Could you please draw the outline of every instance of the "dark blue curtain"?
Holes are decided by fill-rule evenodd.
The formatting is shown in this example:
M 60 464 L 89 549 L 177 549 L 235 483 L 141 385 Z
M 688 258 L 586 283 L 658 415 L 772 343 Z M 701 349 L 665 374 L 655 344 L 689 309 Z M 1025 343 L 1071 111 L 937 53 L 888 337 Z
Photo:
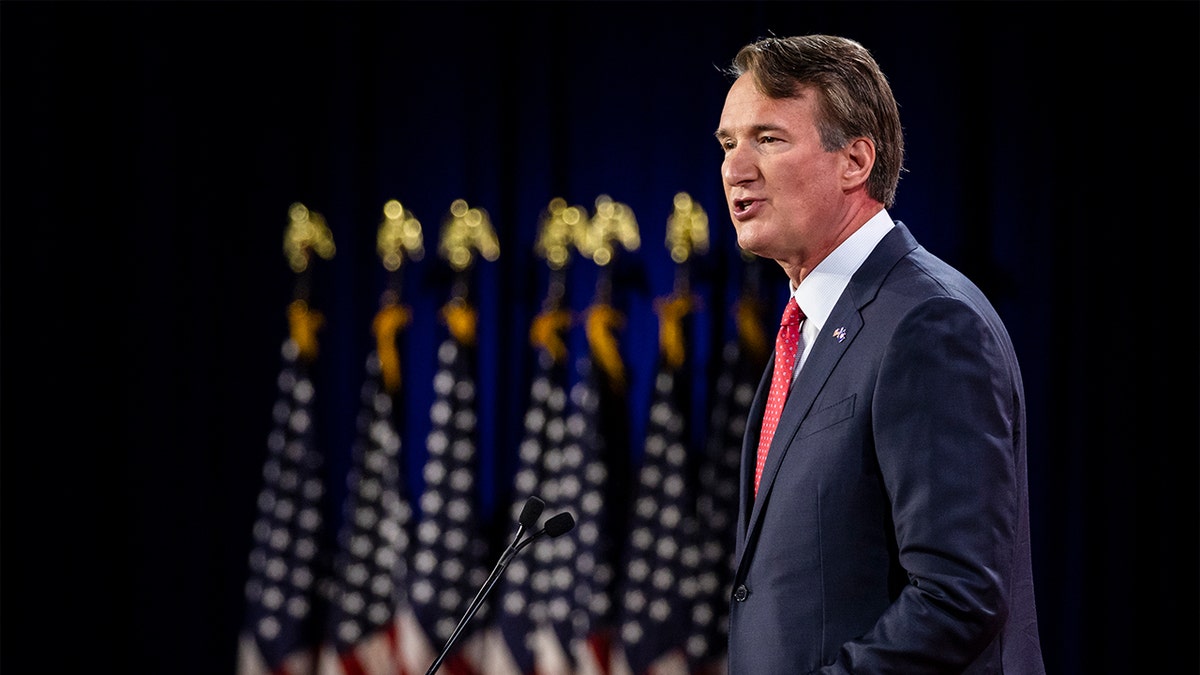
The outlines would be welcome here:
M 546 291 L 546 265 L 533 252 L 540 214 L 554 196 L 590 210 L 600 194 L 630 206 L 640 226 L 641 245 L 613 265 L 616 303 L 628 320 L 619 340 L 630 377 L 629 458 L 640 456 L 658 348 L 654 300 L 670 293 L 677 272 L 663 242 L 675 192 L 687 191 L 710 215 L 711 251 L 693 263 L 692 284 L 704 301 L 688 336 L 700 370 L 692 406 L 701 417 L 743 271 L 721 192 L 715 128 L 728 82 L 719 74 L 740 45 L 767 34 L 830 32 L 856 38 L 873 50 L 895 88 L 907 134 L 907 167 L 893 212 L 927 248 L 966 271 L 992 297 L 1013 336 L 1026 376 L 1036 581 L 1046 666 L 1053 673 L 1196 672 L 1197 659 L 1198 185 L 1198 4 L 1194 2 L 525 2 L 8 2 L 2 3 L 3 419 L 7 659 L 15 661 L 33 637 L 104 634 L 101 661 L 132 673 L 230 673 L 244 605 L 242 590 L 293 274 L 281 249 L 289 204 L 299 201 L 326 217 L 338 250 L 332 260 L 313 260 L 312 303 L 325 317 L 317 382 L 320 432 L 331 451 L 331 486 L 341 498 L 373 315 L 387 280 L 374 246 L 385 200 L 398 199 L 423 223 L 427 255 L 402 267 L 404 301 L 414 312 L 403 346 L 408 473 L 419 488 L 442 303 L 450 296 L 450 272 L 436 252 L 437 236 L 452 199 L 488 210 L 499 238 L 501 257 L 472 268 L 471 300 L 480 310 L 481 499 L 498 541 L 510 535 L 506 508 L 532 360 L 527 331 Z M 582 310 L 596 288 L 596 266 L 576 258 L 568 274 L 569 303 Z M 764 268 L 774 315 L 785 294 L 783 275 Z

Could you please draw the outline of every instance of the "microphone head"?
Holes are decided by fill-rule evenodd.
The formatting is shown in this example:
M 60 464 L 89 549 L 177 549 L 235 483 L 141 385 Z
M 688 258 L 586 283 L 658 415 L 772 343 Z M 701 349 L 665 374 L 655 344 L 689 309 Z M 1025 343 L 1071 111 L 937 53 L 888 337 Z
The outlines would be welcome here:
M 559 536 L 571 530 L 576 525 L 573 516 L 568 512 L 562 512 L 550 518 L 545 524 L 543 528 L 544 532 L 551 538 Z
M 525 504 L 519 518 L 519 522 L 520 526 L 527 529 L 532 527 L 540 516 L 545 506 L 544 501 L 535 496 L 531 496 Z

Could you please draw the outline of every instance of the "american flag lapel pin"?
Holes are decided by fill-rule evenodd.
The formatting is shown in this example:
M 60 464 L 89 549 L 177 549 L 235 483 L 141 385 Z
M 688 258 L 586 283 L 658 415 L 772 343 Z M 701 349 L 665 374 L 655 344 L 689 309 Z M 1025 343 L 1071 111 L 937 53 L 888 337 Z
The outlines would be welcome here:
M 846 335 L 846 328 L 843 326 L 839 327 L 833 331 L 832 336 L 840 343 L 845 339 Z

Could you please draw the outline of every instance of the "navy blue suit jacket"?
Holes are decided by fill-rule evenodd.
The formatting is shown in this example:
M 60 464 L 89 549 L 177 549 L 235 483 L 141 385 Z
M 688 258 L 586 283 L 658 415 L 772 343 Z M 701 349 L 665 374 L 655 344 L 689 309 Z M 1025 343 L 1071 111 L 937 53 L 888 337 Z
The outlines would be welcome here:
M 1004 325 L 983 293 L 959 272 L 918 245 L 905 226 L 897 222 L 854 275 L 815 342 L 784 407 L 755 499 L 752 488 L 757 441 L 773 363 L 768 365 L 751 408 L 742 452 L 741 489 L 730 622 L 730 675 L 793 675 L 801 673 L 996 673 L 1038 675 L 1044 673 L 1037 628 L 1030 553 L 1023 384 L 1017 358 Z

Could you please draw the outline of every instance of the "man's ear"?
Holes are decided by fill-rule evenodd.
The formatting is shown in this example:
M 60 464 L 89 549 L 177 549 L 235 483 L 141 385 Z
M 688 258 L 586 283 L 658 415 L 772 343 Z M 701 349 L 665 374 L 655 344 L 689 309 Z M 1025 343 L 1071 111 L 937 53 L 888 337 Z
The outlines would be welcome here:
M 843 176 L 843 188 L 848 191 L 865 184 L 873 168 L 875 160 L 875 148 L 873 143 L 869 138 L 861 137 L 850 142 L 842 151 L 845 161 Z

